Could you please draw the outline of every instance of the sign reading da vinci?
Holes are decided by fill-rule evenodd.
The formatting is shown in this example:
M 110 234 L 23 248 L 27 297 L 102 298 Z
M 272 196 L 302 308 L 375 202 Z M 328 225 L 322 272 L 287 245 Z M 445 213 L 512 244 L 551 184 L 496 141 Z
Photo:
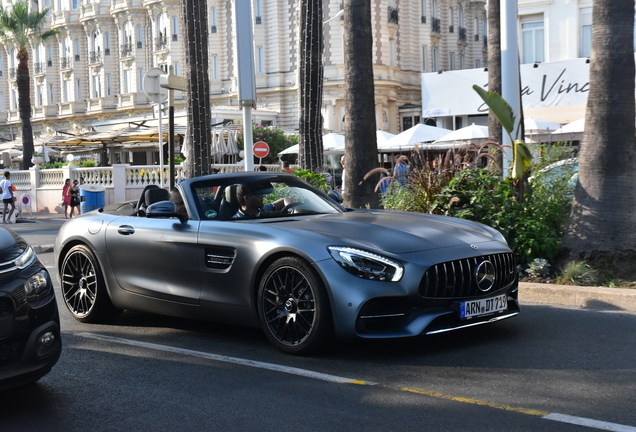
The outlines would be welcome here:
M 584 58 L 580 58 L 566 61 L 534 64 L 524 64 L 520 66 L 522 93 L 523 109 L 555 107 L 586 104 L 589 91 L 589 65 Z M 476 84 L 487 89 L 488 73 L 483 68 L 475 69 L 437 72 L 422 74 L 422 98 L 423 110 L 422 117 L 435 117 L 441 115 L 467 115 L 486 114 L 488 110 L 481 99 L 473 89 L 471 85 Z

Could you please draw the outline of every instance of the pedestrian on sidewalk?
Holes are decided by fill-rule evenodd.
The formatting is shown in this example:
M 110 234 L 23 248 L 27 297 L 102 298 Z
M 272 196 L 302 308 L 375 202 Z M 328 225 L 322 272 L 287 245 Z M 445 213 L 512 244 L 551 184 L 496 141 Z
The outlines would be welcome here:
M 68 191 L 71 187 L 71 180 L 67 178 L 63 187 L 62 192 L 62 202 L 63 202 L 65 218 L 69 218 L 68 211 L 70 205 L 71 197 L 68 193 Z
M 3 214 L 2 223 L 12 223 L 11 218 L 15 210 L 15 202 L 13 192 L 12 182 L 10 180 L 10 172 L 5 170 L 4 175 L 4 179 L 0 183 L 0 189 L 2 193 L 3 205 Z M 7 217 L 7 206 L 11 206 L 12 207 Z
M 72 186 L 68 190 L 68 194 L 70 198 L 70 211 L 69 218 L 72 218 L 75 212 L 75 208 L 80 205 L 79 192 L 78 179 L 74 179 Z M 79 208 L 78 210 L 78 216 L 79 214 Z

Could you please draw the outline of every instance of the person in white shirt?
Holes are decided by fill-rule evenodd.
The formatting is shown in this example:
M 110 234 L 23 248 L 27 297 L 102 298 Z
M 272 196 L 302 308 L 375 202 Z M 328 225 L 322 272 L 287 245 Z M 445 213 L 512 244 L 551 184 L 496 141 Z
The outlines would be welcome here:
M 4 205 L 3 210 L 3 216 L 2 223 L 11 223 L 11 218 L 15 210 L 15 205 L 12 184 L 10 180 L 10 172 L 5 170 L 4 175 L 4 179 L 0 183 L 0 189 L 2 193 L 2 197 Z M 7 208 L 9 205 L 11 208 L 7 217 Z

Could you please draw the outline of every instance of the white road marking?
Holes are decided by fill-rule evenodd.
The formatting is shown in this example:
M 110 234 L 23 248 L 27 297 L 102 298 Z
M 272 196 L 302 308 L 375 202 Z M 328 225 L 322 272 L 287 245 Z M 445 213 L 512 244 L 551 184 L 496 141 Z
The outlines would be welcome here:
M 115 343 L 139 347 L 153 350 L 173 353 L 240 365 L 263 369 L 315 379 L 329 382 L 340 383 L 350 383 L 368 385 L 376 385 L 376 383 L 359 380 L 321 373 L 303 369 L 252 360 L 215 354 L 175 347 L 133 340 L 110 336 L 84 332 L 75 334 L 78 336 Z
M 545 419 L 551 420 L 593 428 L 603 430 L 617 432 L 636 432 L 636 427 L 629 426 L 613 423 L 578 417 L 555 413 L 552 413 L 543 417 Z
M 77 336 L 137 347 L 195 357 L 263 369 L 335 383 L 345 383 L 367 385 L 377 385 L 379 383 L 336 376 L 298 368 L 240 358 L 220 355 L 187 349 L 145 342 L 86 332 L 79 332 Z M 578 425 L 605 431 L 620 432 L 636 432 L 636 427 L 555 413 L 551 413 L 540 417 L 544 419 Z M 510 411 L 510 407 L 496 405 L 483 402 L 441 395 L 435 392 L 415 391 L 411 389 L 401 389 L 408 391 L 425 394 L 429 396 L 489 406 Z M 538 412 L 534 413 L 529 410 L 517 409 L 511 410 L 532 415 L 545 414 Z

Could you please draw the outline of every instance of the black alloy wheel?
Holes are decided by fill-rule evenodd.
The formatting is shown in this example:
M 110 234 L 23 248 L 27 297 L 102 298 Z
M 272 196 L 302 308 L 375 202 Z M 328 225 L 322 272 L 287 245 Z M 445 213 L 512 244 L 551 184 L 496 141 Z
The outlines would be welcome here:
M 259 288 L 258 299 L 258 311 L 262 327 L 270 341 L 278 348 L 286 353 L 300 355 L 312 353 L 324 348 L 332 336 L 332 326 L 330 308 L 326 291 L 322 282 L 306 262 L 299 258 L 293 257 L 286 257 L 277 260 L 269 266 L 263 277 Z
M 60 272 L 63 298 L 67 307 L 75 319 L 81 322 L 92 323 L 101 321 L 116 316 L 118 312 L 113 306 L 107 292 L 100 267 L 92 251 L 86 245 L 76 245 L 68 252 L 63 261 Z

